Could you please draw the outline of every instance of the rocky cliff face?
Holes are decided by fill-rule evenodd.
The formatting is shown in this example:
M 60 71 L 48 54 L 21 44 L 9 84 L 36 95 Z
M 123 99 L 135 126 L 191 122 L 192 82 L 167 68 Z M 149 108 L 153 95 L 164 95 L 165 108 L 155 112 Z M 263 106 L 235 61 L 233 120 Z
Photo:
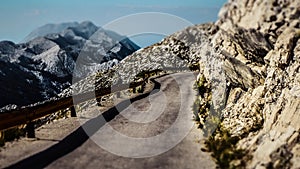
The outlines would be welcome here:
M 174 60 L 181 60 L 179 67 L 187 67 L 199 65 L 200 72 L 198 79 L 199 95 L 195 103 L 195 118 L 198 122 L 200 127 L 210 136 L 207 141 L 208 149 L 212 151 L 220 167 L 265 168 L 300 168 L 300 138 L 299 134 L 300 126 L 300 2 L 296 0 L 231 0 L 221 9 L 219 20 L 215 23 L 193 26 L 173 34 L 159 43 L 138 51 L 129 56 L 118 65 L 108 72 L 103 72 L 96 82 L 105 86 L 110 85 L 117 81 L 115 76 L 119 76 L 122 82 L 130 82 L 142 71 L 165 69 L 169 66 L 176 67 Z M 78 91 L 94 90 L 94 84 L 87 81 L 77 86 Z M 69 95 L 71 91 L 67 90 L 63 95 Z M 89 88 L 87 84 L 92 84 Z
M 231 165 L 236 165 L 243 166 L 247 168 L 300 168 L 300 138 L 299 134 L 300 130 L 300 37 L 300 2 L 296 0 L 230 0 L 223 8 L 220 12 L 220 18 L 215 25 L 218 29 L 211 42 L 214 47 L 221 51 L 220 59 L 222 60 L 223 67 L 228 85 L 228 99 L 225 108 L 222 112 L 222 121 L 221 126 L 223 131 L 228 131 L 232 137 L 238 138 L 237 144 L 236 148 L 244 150 L 247 154 L 242 158 L 231 161 Z
M 229 93 L 229 99 L 234 98 L 232 103 L 227 103 L 224 113 L 224 118 L 223 125 L 232 135 L 236 135 L 242 138 L 238 143 L 238 146 L 248 151 L 248 154 L 252 156 L 250 160 L 246 162 L 248 168 L 290 168 L 299 168 L 299 160 L 300 102 L 299 91 L 300 83 L 299 79 L 300 75 L 299 68 L 300 44 L 299 46 L 300 31 L 299 27 L 300 19 L 300 5 L 299 1 L 288 1 L 267 0 L 263 1 L 232 1 L 228 3 L 220 13 L 220 18 L 216 25 L 220 27 L 221 31 L 217 37 L 215 43 L 219 45 L 227 53 L 228 57 L 232 57 L 238 60 L 254 73 L 241 73 L 233 74 L 230 69 L 229 80 L 233 84 Z M 227 73 L 230 66 L 237 68 L 234 64 L 229 63 L 225 61 L 224 66 Z M 235 79 L 243 79 L 242 81 L 237 83 Z M 226 30 L 229 36 L 221 32 Z M 252 85 L 243 85 L 248 83 Z M 248 77 L 244 79 L 242 77 Z
M 220 10 L 219 19 L 216 23 L 193 26 L 169 36 L 159 43 L 138 51 L 127 57 L 117 66 L 99 75 L 89 77 L 84 81 L 76 83 L 73 87 L 76 91 L 82 92 L 92 90 L 96 88 L 107 87 L 116 82 L 131 82 L 141 71 L 156 70 L 165 70 L 169 67 L 188 67 L 196 65 L 200 71 L 197 82 L 200 93 L 196 101 L 197 105 L 194 109 L 200 127 L 204 129 L 211 136 L 208 140 L 209 147 L 220 167 L 267 168 L 300 168 L 300 43 L 300 2 L 296 0 L 231 0 Z M 54 49 L 48 52 L 55 52 L 55 44 L 64 44 L 65 40 L 53 37 L 51 41 L 46 42 Z M 8 42 L 1 42 L 7 44 L 2 46 L 13 50 L 16 45 Z M 72 94 L 70 87 L 59 96 L 64 97 Z M 79 35 L 76 31 L 66 30 L 63 35 Z M 38 45 L 29 45 L 28 51 L 34 47 L 35 51 L 45 47 Z M 36 59 L 44 57 L 35 56 Z M 40 55 L 44 52 L 41 50 Z
M 300 161 L 300 77 L 300 2 L 296 0 L 285 1 L 281 0 L 231 0 L 221 9 L 219 19 L 215 24 L 196 25 L 174 34 L 166 38 L 160 43 L 137 52 L 130 56 L 119 66 L 120 70 L 126 70 L 125 65 L 134 65 L 125 62 L 132 60 L 140 67 L 132 70 L 138 70 L 149 62 L 151 68 L 161 68 L 163 64 L 154 65 L 155 61 L 163 60 L 166 64 L 164 57 L 176 56 L 185 61 L 190 65 L 200 64 L 200 73 L 198 77 L 198 82 L 200 94 L 196 102 L 198 111 L 195 118 L 206 133 L 211 135 L 207 142 L 220 167 L 263 168 L 300 168 Z

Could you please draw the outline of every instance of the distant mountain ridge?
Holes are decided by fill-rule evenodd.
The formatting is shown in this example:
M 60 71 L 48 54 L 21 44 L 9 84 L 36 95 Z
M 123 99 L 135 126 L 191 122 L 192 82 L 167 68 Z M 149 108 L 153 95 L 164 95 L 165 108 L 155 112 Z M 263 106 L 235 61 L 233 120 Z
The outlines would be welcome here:
M 0 107 L 11 105 L 23 106 L 45 100 L 58 94 L 63 90 L 71 85 L 72 79 L 74 74 L 75 78 L 80 78 L 87 75 L 92 72 L 99 69 L 107 69 L 116 64 L 128 55 L 139 49 L 139 47 L 127 38 L 110 31 L 108 31 L 96 26 L 91 22 L 86 21 L 79 24 L 75 22 L 70 24 L 55 25 L 53 31 L 61 31 L 58 33 L 49 32 L 49 28 L 54 26 L 48 25 L 38 28 L 38 33 L 31 33 L 27 39 L 35 38 L 25 43 L 16 44 L 9 41 L 4 41 L 0 42 L 0 95 L 1 99 L 0 103 Z M 80 65 L 76 67 L 76 74 L 73 72 L 77 61 Z M 77 59 L 80 54 L 85 55 L 78 61 Z M 39 33 L 43 34 L 47 32 L 50 33 L 40 37 Z M 93 66 L 88 64 L 93 62 Z M 46 27 L 45 31 L 41 30 Z
M 27 35 L 21 42 L 21 43 L 25 43 L 30 41 L 31 40 L 35 39 L 35 38 L 44 36 L 48 34 L 55 33 L 59 33 L 68 28 L 69 27 L 76 27 L 80 24 L 77 22 L 65 22 L 67 23 L 53 24 L 47 24 L 37 28 Z

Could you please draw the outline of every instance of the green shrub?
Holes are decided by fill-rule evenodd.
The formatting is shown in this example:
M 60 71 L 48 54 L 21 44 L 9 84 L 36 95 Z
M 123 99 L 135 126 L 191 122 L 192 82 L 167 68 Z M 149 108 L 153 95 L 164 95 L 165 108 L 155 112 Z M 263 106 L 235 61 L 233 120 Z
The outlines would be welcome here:
M 207 149 L 207 151 L 212 152 L 212 157 L 216 160 L 216 164 L 217 164 L 219 168 L 243 168 L 245 167 L 242 159 L 246 157 L 246 151 L 242 149 L 237 148 L 236 144 L 240 139 L 240 138 L 236 136 L 232 136 L 227 130 L 223 130 L 219 126 L 216 131 L 205 141 L 205 145 Z M 240 162 L 235 164 L 232 162 L 237 162 L 237 161 Z
M 199 128 L 203 128 L 207 118 L 208 117 L 210 113 L 211 103 L 211 91 L 210 86 L 203 74 L 199 79 L 199 80 L 194 83 L 194 89 L 197 90 L 197 97 L 195 101 L 194 102 L 192 109 L 194 115 L 194 119 L 199 126 L 197 127 Z
M 209 137 L 205 141 L 205 149 L 202 150 L 211 152 L 213 157 L 216 161 L 218 168 L 244 168 L 244 161 L 243 159 L 247 158 L 245 150 L 237 148 L 236 144 L 241 138 L 232 135 L 226 130 L 221 127 L 220 110 L 216 110 L 212 102 L 211 97 L 212 97 L 210 84 L 204 76 L 205 75 L 201 75 L 199 79 L 194 83 L 194 89 L 197 90 L 198 94 L 192 108 L 194 116 L 194 119 L 198 125 L 198 127 L 202 129 L 204 136 Z

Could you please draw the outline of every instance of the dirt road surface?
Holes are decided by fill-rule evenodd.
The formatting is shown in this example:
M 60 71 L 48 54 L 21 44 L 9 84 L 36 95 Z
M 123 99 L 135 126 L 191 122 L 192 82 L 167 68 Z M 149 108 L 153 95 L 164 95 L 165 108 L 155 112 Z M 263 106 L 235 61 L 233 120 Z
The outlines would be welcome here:
M 156 83 L 152 91 L 133 98 L 116 103 L 113 107 L 107 108 L 103 110 L 98 107 L 91 108 L 79 114 L 77 118 L 70 118 L 59 120 L 43 126 L 36 130 L 37 139 L 32 140 L 25 138 L 8 143 L 4 147 L 0 149 L 0 168 L 18 168 L 89 168 L 112 169 L 142 169 L 140 168 L 151 169 L 157 168 L 160 169 L 189 169 L 216 168 L 209 154 L 201 151 L 202 146 L 201 142 L 202 138 L 200 130 L 196 129 L 192 117 L 192 107 L 196 94 L 192 87 L 195 79 L 194 73 L 177 73 L 160 77 L 155 79 Z

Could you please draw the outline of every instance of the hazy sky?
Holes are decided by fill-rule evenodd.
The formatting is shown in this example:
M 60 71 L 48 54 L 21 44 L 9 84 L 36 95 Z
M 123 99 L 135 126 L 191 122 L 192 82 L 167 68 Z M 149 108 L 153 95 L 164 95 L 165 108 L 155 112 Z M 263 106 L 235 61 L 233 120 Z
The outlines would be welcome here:
M 100 0 L 1 0 L 0 11 L 0 40 L 11 40 L 15 42 L 19 42 L 28 34 L 33 30 L 38 27 L 48 23 L 57 23 L 75 21 L 81 22 L 87 20 L 94 22 L 96 25 L 100 26 L 120 17 L 131 14 L 143 12 L 161 12 L 173 14 L 183 18 L 195 24 L 207 22 L 216 20 L 219 9 L 227 0 L 148 0 L 106 0 L 108 1 Z

